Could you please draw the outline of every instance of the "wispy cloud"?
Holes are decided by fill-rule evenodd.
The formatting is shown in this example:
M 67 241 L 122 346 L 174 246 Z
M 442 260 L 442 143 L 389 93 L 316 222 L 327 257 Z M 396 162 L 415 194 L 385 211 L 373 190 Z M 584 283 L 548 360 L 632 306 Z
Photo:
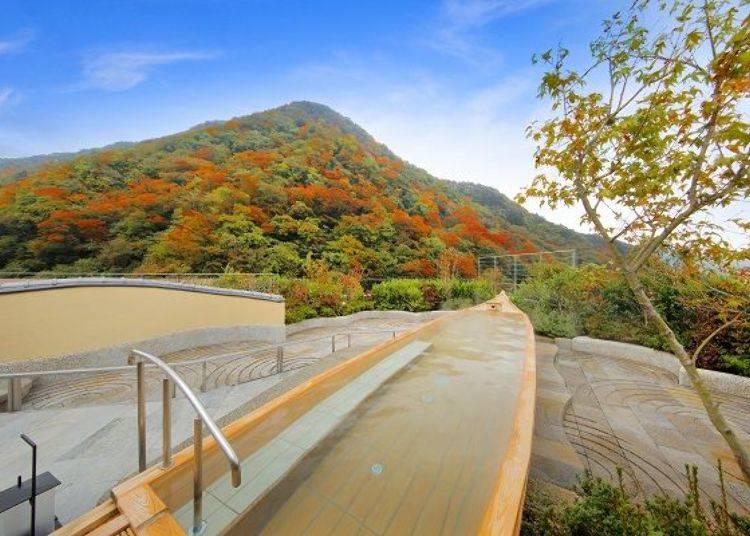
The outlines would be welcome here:
M 495 66 L 501 58 L 499 51 L 483 45 L 477 35 L 482 28 L 498 20 L 548 3 L 553 0 L 444 0 L 440 10 L 438 21 L 428 45 L 435 49 L 445 53 L 479 65 Z
M 215 57 L 214 53 L 189 51 L 180 51 L 176 52 L 112 52 L 90 57 L 84 62 L 83 71 L 85 79 L 83 88 L 96 88 L 111 91 L 122 91 L 132 88 L 145 81 L 155 68 L 179 62 L 205 60 Z
M 27 46 L 32 40 L 34 36 L 33 32 L 30 30 L 23 30 L 16 33 L 14 36 L 0 39 L 0 55 L 9 53 L 21 50 Z
M 0 109 L 2 109 L 5 105 L 9 103 L 14 92 L 12 88 L 0 88 Z

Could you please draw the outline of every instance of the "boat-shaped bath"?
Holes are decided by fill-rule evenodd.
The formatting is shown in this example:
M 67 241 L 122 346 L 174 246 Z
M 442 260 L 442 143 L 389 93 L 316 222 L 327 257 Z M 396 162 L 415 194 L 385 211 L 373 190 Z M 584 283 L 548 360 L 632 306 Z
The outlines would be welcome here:
M 511 534 L 517 531 L 528 464 L 533 413 L 534 381 L 533 334 L 527 319 L 502 296 L 482 306 L 443 317 L 330 369 L 227 426 L 224 431 L 242 461 L 242 484 L 234 488 L 225 463 L 212 440 L 204 442 L 202 521 L 196 526 L 193 516 L 192 448 L 176 454 L 172 468 L 153 468 L 113 490 L 114 502 L 122 513 L 134 497 L 149 497 L 156 505 L 152 516 L 137 520 L 145 530 L 154 519 L 174 532 L 238 535 L 257 534 Z

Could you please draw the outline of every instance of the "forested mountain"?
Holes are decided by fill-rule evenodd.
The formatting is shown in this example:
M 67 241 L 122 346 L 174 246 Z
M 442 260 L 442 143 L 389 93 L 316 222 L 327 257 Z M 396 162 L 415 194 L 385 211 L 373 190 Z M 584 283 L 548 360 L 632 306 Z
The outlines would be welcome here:
M 332 269 L 374 277 L 401 275 L 436 275 L 447 270 L 455 274 L 472 275 L 476 255 L 576 247 L 584 258 L 595 258 L 599 249 L 592 238 L 551 223 L 525 210 L 492 188 L 440 180 L 400 159 L 353 122 L 321 104 L 297 102 L 264 112 L 220 122 L 205 123 L 179 134 L 133 144 L 121 144 L 83 153 L 56 155 L 56 162 L 40 164 L 33 159 L 0 169 L 0 221 L 0 269 L 6 271 L 136 271 L 215 272 L 227 269 L 301 275 L 306 257 L 325 260 Z
M 125 142 L 118 142 L 99 149 L 86 149 L 76 152 L 51 153 L 17 158 L 0 158 L 0 184 L 6 184 L 27 177 L 35 169 L 45 164 L 68 161 L 77 157 L 104 150 L 112 150 L 125 148 L 131 146 L 133 143 Z

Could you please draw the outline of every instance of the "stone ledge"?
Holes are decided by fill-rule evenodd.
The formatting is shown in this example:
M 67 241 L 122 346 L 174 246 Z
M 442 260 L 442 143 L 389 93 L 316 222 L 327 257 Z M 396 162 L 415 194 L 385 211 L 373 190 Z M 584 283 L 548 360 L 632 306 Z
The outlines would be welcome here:
M 750 378 L 711 370 L 699 369 L 699 373 L 704 382 L 714 391 L 746 398 L 750 398 Z M 692 385 L 685 370 L 681 368 L 679 374 L 679 384 L 688 387 Z
M 371 310 L 369 311 L 363 311 L 344 316 L 330 317 L 318 317 L 305 320 L 291 325 L 287 325 L 286 330 L 286 335 L 289 336 L 305 330 L 318 328 L 335 327 L 344 327 L 349 325 L 358 320 L 369 319 L 394 319 L 392 320 L 404 319 L 415 320 L 425 322 L 446 314 L 452 314 L 456 311 L 434 311 L 420 312 Z
M 0 284 L 0 294 L 8 294 L 22 292 L 51 290 L 63 288 L 90 287 L 129 287 L 152 288 L 193 292 L 226 296 L 232 296 L 269 301 L 276 302 L 284 302 L 284 298 L 279 295 L 263 293 L 255 291 L 249 291 L 199 285 L 157 280 L 128 278 L 88 277 L 83 278 L 28 280 L 21 282 L 6 283 Z
M 676 382 L 680 385 L 687 387 L 691 386 L 687 373 L 673 354 L 638 345 L 581 336 L 572 339 L 562 338 L 555 338 L 555 343 L 559 348 L 589 354 L 626 359 L 659 368 L 675 375 Z M 750 394 L 750 378 L 735 375 L 712 370 L 698 369 L 700 375 L 709 388 L 716 392 L 749 398 Z

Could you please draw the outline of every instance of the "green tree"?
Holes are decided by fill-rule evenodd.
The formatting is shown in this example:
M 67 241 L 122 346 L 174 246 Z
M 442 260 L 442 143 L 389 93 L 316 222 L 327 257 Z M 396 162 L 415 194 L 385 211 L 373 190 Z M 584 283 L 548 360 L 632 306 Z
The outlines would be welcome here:
M 742 111 L 750 89 L 750 19 L 747 14 L 748 1 L 734 2 L 726 0 L 636 0 L 626 13 L 617 13 L 604 23 L 602 33 L 591 45 L 592 63 L 581 71 L 570 67 L 567 49 L 549 50 L 539 57 L 546 67 L 540 86 L 539 97 L 551 99 L 553 118 L 529 126 L 529 136 L 537 143 L 536 164 L 542 171 L 518 199 L 539 198 L 551 206 L 581 204 L 586 220 L 606 242 L 615 265 L 622 272 L 639 305 L 683 365 L 711 421 L 729 445 L 746 479 L 750 483 L 750 458 L 696 369 L 696 355 L 688 353 L 645 289 L 643 281 L 645 267 L 653 257 L 680 257 L 701 263 L 731 263 L 749 252 L 732 250 L 722 236 L 728 222 L 709 217 L 708 210 L 727 206 L 750 195 L 750 129 Z M 660 31 L 648 28 L 644 21 L 658 15 Z M 619 238 L 632 246 L 624 249 L 616 245 Z M 742 229 L 750 229 L 748 221 L 735 221 Z M 599 83 L 603 77 L 607 82 L 602 90 Z

